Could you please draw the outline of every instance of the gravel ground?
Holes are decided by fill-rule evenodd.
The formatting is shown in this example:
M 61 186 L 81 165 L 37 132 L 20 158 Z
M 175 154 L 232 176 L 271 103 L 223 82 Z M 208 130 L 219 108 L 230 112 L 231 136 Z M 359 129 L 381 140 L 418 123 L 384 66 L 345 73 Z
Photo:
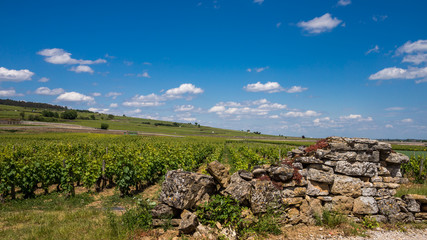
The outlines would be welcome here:
M 404 232 L 400 231 L 382 230 L 371 230 L 367 232 L 367 237 L 354 236 L 350 237 L 338 236 L 323 235 L 313 236 L 306 239 L 316 240 L 320 239 L 343 240 L 362 240 L 366 239 L 373 240 L 423 240 L 427 239 L 427 229 L 409 229 Z

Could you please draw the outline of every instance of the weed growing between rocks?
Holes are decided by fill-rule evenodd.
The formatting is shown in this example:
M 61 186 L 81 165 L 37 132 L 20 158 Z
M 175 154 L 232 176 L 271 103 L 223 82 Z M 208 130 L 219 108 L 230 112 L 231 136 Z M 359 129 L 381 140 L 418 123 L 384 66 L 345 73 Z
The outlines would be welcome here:
M 235 227 L 239 226 L 241 219 L 241 213 L 242 209 L 235 200 L 228 196 L 225 197 L 220 195 L 213 195 L 210 201 L 201 208 L 198 209 L 196 213 L 200 222 L 205 225 L 209 225 L 213 228 L 217 222 L 226 227 L 230 226 Z
M 366 228 L 369 229 L 373 229 L 379 227 L 379 224 L 375 218 L 369 216 L 365 216 L 362 221 L 362 225 Z

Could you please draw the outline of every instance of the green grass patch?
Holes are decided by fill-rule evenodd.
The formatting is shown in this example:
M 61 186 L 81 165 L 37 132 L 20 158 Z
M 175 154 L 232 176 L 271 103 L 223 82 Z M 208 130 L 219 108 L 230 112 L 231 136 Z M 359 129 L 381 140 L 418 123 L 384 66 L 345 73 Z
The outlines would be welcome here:
M 402 197 L 403 195 L 410 194 L 416 194 L 423 195 L 427 196 L 427 184 L 412 184 L 408 185 L 401 185 L 400 188 L 397 189 L 397 193 L 394 195 L 397 197 Z

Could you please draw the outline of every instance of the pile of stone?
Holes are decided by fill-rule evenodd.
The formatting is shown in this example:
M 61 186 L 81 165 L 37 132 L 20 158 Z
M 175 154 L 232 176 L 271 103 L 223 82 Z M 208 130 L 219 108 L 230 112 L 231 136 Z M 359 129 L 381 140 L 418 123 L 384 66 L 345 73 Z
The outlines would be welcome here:
M 408 222 L 418 220 L 427 220 L 427 197 L 419 195 L 406 195 L 401 198 L 394 197 L 396 190 L 401 184 L 407 182 L 400 171 L 400 165 L 409 161 L 408 157 L 402 154 L 393 152 L 390 144 L 369 139 L 353 138 L 329 137 L 319 144 L 305 148 L 301 147 L 288 153 L 288 159 L 277 165 L 255 166 L 251 172 L 243 170 L 238 171 L 230 176 L 227 168 L 217 161 L 209 163 L 207 170 L 211 176 L 178 170 L 168 172 L 165 179 L 160 196 L 160 202 L 153 211 L 154 225 L 160 225 L 164 223 L 164 218 L 172 218 L 172 225 L 176 225 L 182 233 L 194 233 L 205 236 L 209 231 L 198 223 L 196 215 L 193 213 L 196 207 L 208 201 L 213 194 L 229 195 L 243 206 L 249 207 L 252 213 L 247 215 L 265 213 L 269 209 L 281 209 L 284 213 L 282 219 L 284 223 L 293 224 L 314 224 L 314 214 L 320 214 L 324 209 L 341 212 L 348 215 L 358 221 L 368 215 L 381 222 Z

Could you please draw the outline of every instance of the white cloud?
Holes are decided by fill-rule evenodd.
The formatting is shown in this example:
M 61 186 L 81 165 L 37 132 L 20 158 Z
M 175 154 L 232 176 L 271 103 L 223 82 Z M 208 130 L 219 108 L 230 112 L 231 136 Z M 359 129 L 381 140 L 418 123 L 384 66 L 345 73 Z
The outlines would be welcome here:
M 243 88 L 245 89 L 249 92 L 265 92 L 272 93 L 279 92 L 284 90 L 280 85 L 278 82 L 268 82 L 264 84 L 263 84 L 259 82 L 253 84 L 249 84 Z
M 20 96 L 24 96 L 23 94 L 17 93 L 16 92 L 14 89 L 9 89 L 11 90 L 0 90 L 0 97 L 7 97 Z
M 3 67 L 0 67 L 0 82 L 4 81 L 19 82 L 29 80 L 31 80 L 31 77 L 35 74 L 27 69 L 18 70 L 8 69 L 7 69 Z
M 260 5 L 265 1 L 263 0 L 253 0 L 254 3 L 258 3 Z
M 393 125 L 389 124 L 385 125 L 385 128 L 393 128 Z
M 313 117 L 321 115 L 322 114 L 315 112 L 317 111 L 310 110 L 308 110 L 304 112 L 291 111 L 280 115 L 287 117 Z
M 82 64 L 86 65 L 95 64 L 106 63 L 106 59 L 98 59 L 93 61 L 91 60 L 85 60 L 79 59 L 81 60 L 71 58 L 72 53 L 69 53 L 62 49 L 57 48 L 54 48 L 50 49 L 45 49 L 38 52 L 39 55 L 45 56 L 45 61 L 54 64 L 72 64 L 70 65 L 77 64 Z
M 377 22 L 382 21 L 383 21 L 389 17 L 386 15 L 375 15 L 372 17 L 373 21 Z
M 116 99 L 117 97 L 122 95 L 122 93 L 116 92 L 110 92 L 106 94 L 105 97 L 112 97 L 112 99 Z
M 128 66 L 134 65 L 133 64 L 133 62 L 131 61 L 125 61 L 127 60 L 123 61 L 124 64 Z
M 368 50 L 365 54 L 367 55 L 373 52 L 378 53 L 379 51 L 379 46 L 377 45 L 374 46 L 376 47 L 372 47 L 374 48 Z
M 391 68 L 386 68 L 376 73 L 369 76 L 370 81 L 371 80 L 378 80 L 399 79 L 411 79 L 422 78 L 427 77 L 427 67 L 421 68 L 409 67 L 411 68 L 406 69 L 394 67 L 389 67 Z
M 427 78 L 419 80 L 417 80 L 414 82 L 417 84 L 427 82 Z
M 76 92 L 65 92 L 57 97 L 56 99 L 57 101 L 76 102 L 94 102 L 94 98 L 90 96 L 87 96 L 83 94 Z
M 92 96 L 97 97 L 101 96 L 102 94 L 98 92 L 95 92 L 91 94 Z
M 91 67 L 84 65 L 80 65 L 76 67 L 74 65 L 73 67 L 69 69 L 69 71 L 73 71 L 77 73 L 87 72 L 88 73 L 94 73 L 94 71 Z
M 362 115 L 358 114 L 351 114 L 346 116 L 342 116 L 341 115 L 340 120 L 354 120 L 360 122 L 368 122 L 373 121 L 372 117 L 363 118 Z
M 227 109 L 226 108 L 225 106 L 215 106 L 211 107 L 208 111 L 208 112 L 219 113 L 223 112 Z
M 193 95 L 200 94 L 204 92 L 204 90 L 193 85 L 194 84 L 185 83 L 176 88 L 169 89 L 163 95 L 158 95 L 153 93 L 148 95 L 136 95 L 130 100 L 132 101 L 127 101 L 122 104 L 125 106 L 144 107 L 151 106 L 158 106 L 163 105 L 165 101 L 171 100 L 180 99 L 185 97 L 187 100 L 191 100 Z
M 148 62 L 143 62 L 144 65 L 150 65 L 151 67 L 152 63 Z
M 406 108 L 400 107 L 391 107 L 384 109 L 387 111 L 401 111 L 405 109 Z
M 401 120 L 401 122 L 406 123 L 412 123 L 413 121 L 414 120 L 410 118 L 406 118 L 406 119 Z
M 253 84 L 249 84 L 244 87 L 245 90 L 249 92 L 265 92 L 272 93 L 281 92 L 283 91 L 289 93 L 295 93 L 302 92 L 308 89 L 309 88 L 304 88 L 300 86 L 294 86 L 288 89 L 284 88 L 277 82 L 268 82 L 264 84 L 263 84 L 259 82 Z
M 346 6 L 350 4 L 351 4 L 351 0 L 339 0 L 337 3 L 338 6 Z
M 147 73 L 149 72 L 144 72 L 140 74 L 137 74 L 137 77 L 151 78 L 151 76 Z
M 174 98 L 174 97 L 178 97 L 185 94 L 200 94 L 204 92 L 204 90 L 200 88 L 198 88 L 194 85 L 189 83 L 183 83 L 185 84 L 181 84 L 178 88 L 174 88 L 167 90 L 165 94 L 166 96 Z
M 274 119 L 279 119 L 280 118 L 279 115 L 272 115 L 267 118 Z
M 396 53 L 399 54 L 406 53 L 408 54 L 418 52 L 427 52 L 427 40 L 420 40 L 413 42 L 409 41 L 397 49 Z
M 196 108 L 192 105 L 181 105 L 179 106 L 175 106 L 175 107 L 174 111 L 177 112 L 186 112 L 194 110 Z
M 118 107 L 118 104 L 116 103 L 111 103 L 110 106 L 110 108 L 114 108 Z
M 307 90 L 309 88 L 304 88 L 300 86 L 294 86 L 289 89 L 285 90 L 287 93 L 297 93 L 302 92 Z
M 412 63 L 418 65 L 424 62 L 427 62 L 427 54 L 425 53 L 418 53 L 420 54 L 412 55 L 407 55 L 403 58 L 402 62 L 407 62 Z
M 44 83 L 49 81 L 49 78 L 43 77 L 39 79 L 38 82 L 40 82 Z
M 36 89 L 35 93 L 41 95 L 57 95 L 61 94 L 65 92 L 64 89 L 60 88 L 52 89 L 47 88 L 49 87 L 40 87 Z
M 142 110 L 140 109 L 136 109 L 131 111 L 126 112 L 127 114 L 132 115 L 137 114 L 142 112 Z
M 267 67 L 252 68 L 249 68 L 245 71 L 250 72 L 254 72 L 259 73 L 268 69 L 269 69 L 269 66 L 265 66 Z
M 110 109 L 106 109 L 96 108 L 89 108 L 88 110 L 92 112 L 104 113 L 108 113 Z
M 306 22 L 305 21 L 301 21 L 297 23 L 297 26 L 302 28 L 309 33 L 313 34 L 317 34 L 325 32 L 330 31 L 336 27 L 341 23 L 342 23 L 342 20 L 337 19 L 336 17 L 332 18 L 331 14 L 327 13 L 320 17 L 316 17 L 313 19 Z

